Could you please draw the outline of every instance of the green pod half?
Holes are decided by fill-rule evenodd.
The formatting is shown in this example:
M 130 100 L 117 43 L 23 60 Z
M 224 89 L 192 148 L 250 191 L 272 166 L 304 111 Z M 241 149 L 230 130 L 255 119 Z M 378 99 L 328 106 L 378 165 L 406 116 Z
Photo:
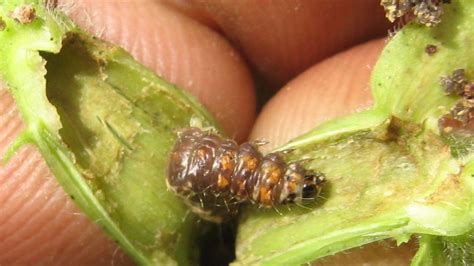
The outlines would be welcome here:
M 216 127 L 216 123 L 206 110 L 190 96 L 166 82 L 138 63 L 121 48 L 99 40 L 83 32 L 57 11 L 45 7 L 43 1 L 8 0 L 0 2 L 0 17 L 4 25 L 0 31 L 0 76 L 12 93 L 27 127 L 10 151 L 10 156 L 21 144 L 32 143 L 37 146 L 54 174 L 69 195 L 88 216 L 110 234 L 112 238 L 141 265 L 169 264 L 193 264 L 197 260 L 195 237 L 196 219 L 175 195 L 167 190 L 165 178 L 169 152 L 176 138 L 176 131 L 196 122 L 205 127 Z M 32 8 L 34 12 L 32 21 L 22 22 L 14 19 L 11 14 L 15 9 L 24 7 Z
M 376 104 L 368 110 L 325 123 L 278 149 L 290 151 L 286 153 L 289 161 L 303 161 L 306 167 L 327 174 L 328 184 L 320 198 L 313 203 L 303 206 L 279 207 L 280 214 L 272 209 L 265 211 L 249 208 L 240 222 L 237 240 L 237 265 L 295 265 L 311 262 L 323 257 L 379 240 L 392 238 L 401 243 L 407 241 L 414 235 L 421 235 L 422 242 L 420 251 L 413 261 L 413 265 L 443 265 L 448 262 L 454 265 L 472 265 L 474 217 L 474 164 L 471 141 L 467 140 L 451 142 L 439 134 L 438 121 L 460 98 L 447 95 L 441 87 L 440 78 L 451 74 L 453 70 L 463 68 L 471 80 L 474 76 L 474 2 L 469 0 L 454 0 L 444 6 L 443 21 L 432 29 L 412 22 L 395 35 L 385 48 L 372 74 L 371 86 Z M 435 54 L 425 52 L 427 45 L 434 45 L 438 48 Z M 445 248 L 453 239 L 456 244 L 451 248 Z

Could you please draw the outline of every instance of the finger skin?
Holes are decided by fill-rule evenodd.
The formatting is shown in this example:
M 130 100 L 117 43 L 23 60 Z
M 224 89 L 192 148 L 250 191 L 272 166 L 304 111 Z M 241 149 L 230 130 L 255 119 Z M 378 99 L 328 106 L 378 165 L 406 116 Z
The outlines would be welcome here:
M 369 86 L 370 73 L 386 41 L 379 39 L 368 42 L 345 51 L 325 60 L 309 69 L 297 77 L 279 91 L 266 105 L 258 118 L 251 134 L 251 139 L 269 140 L 269 144 L 264 147 L 267 152 L 306 132 L 327 120 L 345 115 L 368 108 L 372 102 Z M 389 248 L 382 248 L 389 245 L 383 242 L 368 245 L 362 248 L 355 249 L 325 258 L 315 265 L 408 265 L 416 250 L 414 242 L 396 249 L 393 245 Z
M 372 101 L 369 86 L 370 73 L 384 44 L 384 40 L 379 39 L 360 45 L 331 57 L 312 67 L 287 84 L 265 105 L 256 122 L 251 134 L 251 139 L 264 139 L 270 142 L 265 148 L 270 149 L 285 143 L 291 139 L 313 128 L 323 121 L 369 107 Z
M 90 31 L 121 45 L 130 51 L 137 58 L 149 67 L 173 82 L 183 86 L 204 102 L 223 125 L 229 135 L 233 135 L 240 140 L 244 139 L 254 119 L 255 100 L 251 78 L 241 59 L 225 40 L 203 26 L 169 9 L 148 3 L 142 6 L 126 1 L 111 2 L 85 1 L 83 5 L 76 1 L 74 5 L 61 2 L 61 6 L 69 11 L 72 17 Z M 133 263 L 94 223 L 84 216 L 62 189 L 52 175 L 35 147 L 30 146 L 20 150 L 8 164 L 0 167 L 0 259 L 0 265 L 129 265 Z M 0 157 L 23 127 L 14 103 L 9 93 L 2 89 L 0 93 Z M 148 19 L 154 22 L 145 23 Z
M 177 11 L 211 29 L 214 31 L 220 31 L 219 27 L 212 17 L 211 18 L 207 11 L 200 5 L 194 2 L 186 0 L 155 0 Z
M 192 0 L 191 2 L 208 11 L 210 17 L 214 19 L 226 35 L 235 43 L 257 71 L 268 83 L 269 87 L 278 88 L 291 79 L 312 65 L 333 54 L 377 36 L 386 36 L 390 25 L 386 19 L 379 0 L 282 0 L 264 1 L 242 0 L 237 1 L 229 0 Z

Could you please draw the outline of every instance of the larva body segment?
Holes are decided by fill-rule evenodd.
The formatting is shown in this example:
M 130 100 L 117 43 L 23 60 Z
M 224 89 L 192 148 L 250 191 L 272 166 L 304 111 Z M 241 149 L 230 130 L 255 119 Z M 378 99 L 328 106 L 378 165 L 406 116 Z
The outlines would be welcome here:
M 309 173 L 300 165 L 296 163 L 287 164 L 282 158 L 281 153 L 271 153 L 263 156 L 255 144 L 248 142 L 239 145 L 231 139 L 225 139 L 213 133 L 203 131 L 197 128 L 191 128 L 181 131 L 178 135 L 178 139 L 171 153 L 167 178 L 168 187 L 183 199 L 192 210 L 206 220 L 219 223 L 231 217 L 237 213 L 241 203 L 248 202 L 258 204 L 263 207 L 271 207 L 278 204 L 296 201 L 301 201 L 306 198 L 313 197 L 321 189 L 324 182 L 324 175 L 317 173 Z

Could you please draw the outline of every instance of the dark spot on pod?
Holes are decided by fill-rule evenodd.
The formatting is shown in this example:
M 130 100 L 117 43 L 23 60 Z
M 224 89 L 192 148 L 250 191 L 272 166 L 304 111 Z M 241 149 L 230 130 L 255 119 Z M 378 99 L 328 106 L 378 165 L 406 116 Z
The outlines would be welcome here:
M 206 132 L 196 128 L 190 128 L 179 131 L 178 139 L 171 153 L 168 167 L 167 180 L 168 187 L 184 200 L 191 210 L 206 220 L 219 223 L 232 217 L 237 213 L 241 203 L 250 203 L 257 204 L 263 207 L 271 207 L 278 204 L 302 201 L 306 198 L 313 198 L 321 189 L 325 181 L 324 176 L 320 173 L 309 171 L 297 163 L 287 164 L 283 159 L 281 153 L 271 153 L 264 156 L 258 149 L 256 144 L 249 142 L 239 145 L 231 139 L 225 139 L 211 132 Z
M 6 24 L 4 20 L 3 21 L 2 17 L 0 17 L 0 31 L 2 31 L 6 28 Z
M 425 52 L 429 55 L 431 56 L 435 54 L 438 50 L 437 46 L 436 45 L 428 44 L 425 48 Z

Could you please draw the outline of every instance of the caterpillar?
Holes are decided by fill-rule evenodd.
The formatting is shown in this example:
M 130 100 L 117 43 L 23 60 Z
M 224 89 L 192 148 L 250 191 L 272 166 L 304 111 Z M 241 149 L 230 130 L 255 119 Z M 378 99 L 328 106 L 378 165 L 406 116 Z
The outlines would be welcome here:
M 233 139 L 226 139 L 216 134 L 196 128 L 188 128 L 178 132 L 178 139 L 170 155 L 166 181 L 169 189 L 181 197 L 191 210 L 205 220 L 217 223 L 225 221 L 237 214 L 241 203 L 254 203 L 267 208 L 275 205 L 295 202 L 299 203 L 306 199 L 313 199 L 321 190 L 325 181 L 325 176 L 321 173 L 307 170 L 299 163 L 287 163 L 283 160 L 282 152 L 276 152 L 264 155 L 259 151 L 257 143 L 248 142 L 238 145 Z

